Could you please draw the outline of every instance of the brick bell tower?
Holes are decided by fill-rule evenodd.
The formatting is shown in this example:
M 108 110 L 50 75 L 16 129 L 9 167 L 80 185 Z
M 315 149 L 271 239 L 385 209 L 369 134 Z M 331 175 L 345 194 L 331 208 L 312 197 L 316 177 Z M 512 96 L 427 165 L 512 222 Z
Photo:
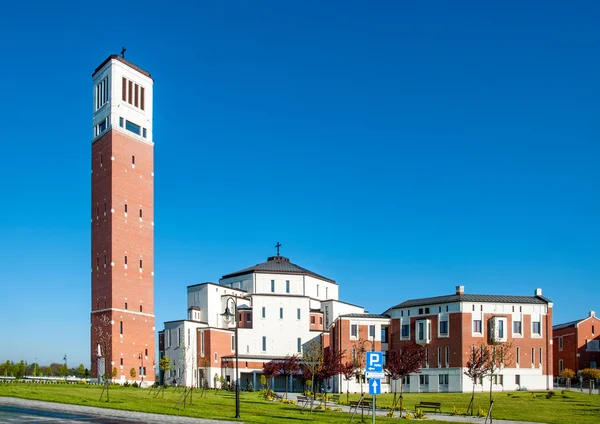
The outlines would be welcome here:
M 153 79 L 149 73 L 120 56 L 111 54 L 93 73 L 92 197 L 91 220 L 92 235 L 91 258 L 92 289 L 91 308 L 91 365 L 93 377 L 107 376 L 115 381 L 134 380 L 151 383 L 155 381 L 154 369 L 155 358 L 154 273 L 154 223 L 153 190 L 154 186 L 152 120 Z M 135 379 L 131 375 L 132 367 L 135 371 Z

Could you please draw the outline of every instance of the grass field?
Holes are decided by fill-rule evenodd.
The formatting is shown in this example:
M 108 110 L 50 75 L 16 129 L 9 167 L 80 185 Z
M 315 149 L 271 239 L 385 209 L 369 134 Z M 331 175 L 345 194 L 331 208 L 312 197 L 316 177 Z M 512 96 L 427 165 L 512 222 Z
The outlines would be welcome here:
M 98 401 L 103 387 L 79 385 L 37 385 L 17 383 L 0 385 L 0 396 L 7 396 L 63 403 L 154 413 L 229 420 L 233 420 L 235 409 L 235 393 L 220 391 L 208 391 L 206 397 L 201 397 L 199 392 L 194 393 L 193 405 L 185 407 L 174 407 L 184 391 L 170 388 L 164 391 L 164 396 L 155 397 L 148 389 L 138 389 L 130 387 L 112 386 L 110 390 L 110 402 Z M 555 395 L 547 399 L 545 392 L 525 392 L 495 393 L 494 418 L 550 423 L 598 424 L 600 420 L 600 396 L 581 393 L 555 391 Z M 319 411 L 301 413 L 299 407 L 279 402 L 265 401 L 258 391 L 253 393 L 241 392 L 241 411 L 242 421 L 250 423 L 281 423 L 290 421 L 328 423 L 349 422 L 349 414 Z M 410 393 L 404 395 L 404 407 L 412 410 L 418 401 L 431 401 L 442 402 L 442 411 L 449 414 L 455 406 L 461 412 L 465 411 L 470 399 L 470 394 L 444 394 Z M 487 409 L 490 396 L 479 392 L 476 396 L 475 406 Z M 379 395 L 377 400 L 378 406 L 390 405 L 392 401 L 392 394 Z M 377 422 L 391 422 L 396 420 L 377 416 Z M 351 395 L 350 399 L 358 399 L 358 395 Z M 429 418 L 433 418 L 435 414 L 429 414 Z M 345 400 L 345 394 L 340 399 Z

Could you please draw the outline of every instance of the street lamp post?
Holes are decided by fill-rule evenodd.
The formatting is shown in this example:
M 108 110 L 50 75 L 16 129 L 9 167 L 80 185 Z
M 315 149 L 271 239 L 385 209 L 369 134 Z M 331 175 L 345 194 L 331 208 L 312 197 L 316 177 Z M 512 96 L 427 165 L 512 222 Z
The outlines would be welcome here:
M 221 315 L 226 323 L 229 324 L 233 322 L 235 323 L 235 331 L 234 335 L 235 339 L 235 381 L 236 403 L 236 413 L 235 418 L 240 418 L 239 382 L 239 367 L 238 344 L 238 310 L 236 298 L 229 296 L 226 301 L 226 307 L 225 312 Z M 231 299 L 234 307 L 234 313 L 232 314 L 228 306 Z

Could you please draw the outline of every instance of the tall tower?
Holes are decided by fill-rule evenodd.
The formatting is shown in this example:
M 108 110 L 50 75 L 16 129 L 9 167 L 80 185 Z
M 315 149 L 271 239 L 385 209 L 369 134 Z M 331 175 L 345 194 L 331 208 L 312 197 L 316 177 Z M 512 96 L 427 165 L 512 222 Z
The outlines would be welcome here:
M 153 190 L 154 186 L 152 120 L 153 79 L 148 72 L 117 55 L 111 55 L 93 72 L 92 200 L 91 221 L 92 233 L 91 260 L 92 264 L 91 347 L 92 376 L 106 375 L 115 380 L 131 380 L 130 369 L 136 369 L 136 380 L 152 383 L 155 379 L 155 326 L 153 284 L 154 276 L 154 254 L 153 229 L 154 223 Z

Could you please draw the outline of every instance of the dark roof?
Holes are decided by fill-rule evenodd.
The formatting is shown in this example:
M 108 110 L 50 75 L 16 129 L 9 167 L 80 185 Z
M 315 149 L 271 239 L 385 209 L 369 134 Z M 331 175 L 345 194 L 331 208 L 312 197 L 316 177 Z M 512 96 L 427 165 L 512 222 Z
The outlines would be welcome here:
M 136 65 L 120 56 L 115 54 L 112 54 L 97 67 L 92 75 L 92 77 L 104 67 L 109 61 L 114 59 L 119 61 L 130 67 L 135 70 L 144 75 L 152 79 L 153 79 L 148 71 L 145 70 Z
M 383 314 L 377 314 L 363 313 L 365 314 L 357 313 L 353 313 L 349 314 L 346 314 L 338 316 L 341 318 L 370 318 L 385 319 L 389 319 L 390 317 L 389 315 Z
M 223 275 L 222 279 L 230 278 L 253 273 L 262 273 L 285 274 L 306 275 L 321 279 L 335 284 L 335 281 L 294 264 L 287 258 L 282 256 L 272 256 L 267 259 L 267 261 L 256 265 L 227 275 Z
M 586 317 L 586 318 L 581 319 L 565 323 L 559 324 L 553 326 L 553 330 L 559 330 L 564 328 L 573 327 L 574 327 L 579 323 L 589 318 L 590 317 Z
M 551 301 L 542 296 L 521 296 L 499 295 L 464 294 L 461 295 L 455 294 L 452 295 L 441 296 L 426 298 L 408 300 L 390 308 L 391 309 L 430 305 L 435 304 L 462 302 L 495 303 L 515 303 L 538 304 L 547 304 Z

